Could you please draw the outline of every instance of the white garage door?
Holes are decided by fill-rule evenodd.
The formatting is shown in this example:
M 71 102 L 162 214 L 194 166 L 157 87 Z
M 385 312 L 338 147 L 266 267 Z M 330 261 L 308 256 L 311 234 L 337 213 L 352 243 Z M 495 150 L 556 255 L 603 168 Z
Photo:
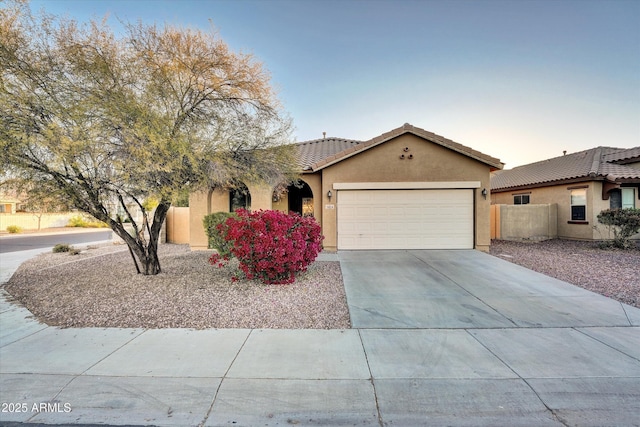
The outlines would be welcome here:
M 473 249 L 473 191 L 469 189 L 422 189 L 416 190 L 397 189 L 393 190 L 342 190 L 338 192 L 338 249 Z

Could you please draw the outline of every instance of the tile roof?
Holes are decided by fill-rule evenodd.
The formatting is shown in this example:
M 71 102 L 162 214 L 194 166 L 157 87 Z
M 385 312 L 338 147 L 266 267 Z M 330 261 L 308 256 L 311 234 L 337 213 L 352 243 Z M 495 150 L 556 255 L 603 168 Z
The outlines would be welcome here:
M 299 150 L 298 157 L 304 171 L 316 171 L 329 166 L 375 146 L 407 133 L 413 134 L 429 141 L 465 155 L 488 165 L 494 170 L 502 169 L 503 165 L 500 160 L 433 133 L 406 123 L 402 126 L 366 141 L 360 141 L 337 138 L 328 138 L 304 142 L 296 144 Z
M 640 161 L 640 146 L 627 149 L 612 149 L 614 150 L 603 155 L 603 160 L 610 163 L 625 164 L 625 163 L 638 162 Z
M 312 170 L 312 165 L 335 155 L 363 143 L 360 141 L 352 140 L 340 138 L 328 137 L 329 138 L 318 139 L 295 144 L 298 150 L 297 155 L 298 162 L 304 171 Z
M 524 187 L 537 187 L 555 183 L 569 181 L 600 180 L 617 181 L 621 180 L 632 181 L 640 181 L 640 170 L 629 166 L 625 166 L 624 163 L 640 162 L 640 147 L 636 147 L 627 149 L 610 147 L 598 147 L 554 158 L 494 173 L 491 179 L 491 191 L 506 191 L 512 189 Z

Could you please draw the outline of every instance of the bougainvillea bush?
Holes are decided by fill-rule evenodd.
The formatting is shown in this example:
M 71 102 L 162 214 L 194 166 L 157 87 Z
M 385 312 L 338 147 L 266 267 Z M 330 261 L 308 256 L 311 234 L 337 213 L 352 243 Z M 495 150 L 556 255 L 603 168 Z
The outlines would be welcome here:
M 223 235 L 225 240 L 232 243 L 230 253 L 239 260 L 239 267 L 248 279 L 260 279 L 263 283 L 272 284 L 294 283 L 296 273 L 306 271 L 308 265 L 314 261 L 321 250 L 324 237 L 321 233 L 321 227 L 313 217 L 304 217 L 292 212 L 288 214 L 272 210 L 263 210 L 252 212 L 241 209 L 236 212 L 236 216 L 228 219 L 217 227 Z M 218 254 L 213 254 L 209 261 L 213 265 L 223 266 L 229 257 L 222 257 Z

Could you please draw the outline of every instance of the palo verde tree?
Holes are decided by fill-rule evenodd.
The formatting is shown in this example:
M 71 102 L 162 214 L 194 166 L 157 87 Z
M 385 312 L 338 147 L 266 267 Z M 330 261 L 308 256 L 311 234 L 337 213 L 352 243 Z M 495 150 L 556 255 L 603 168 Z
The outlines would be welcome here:
M 249 55 L 231 52 L 226 44 L 214 33 L 144 24 L 125 24 L 124 36 L 116 35 L 105 20 L 83 24 L 49 15 L 32 13 L 26 0 L 11 0 L 0 11 L 0 146 L 2 150 L 0 173 L 2 179 L 59 195 L 66 203 L 107 223 L 129 246 L 139 272 L 153 276 L 161 271 L 157 250 L 159 234 L 169 208 L 179 194 L 213 186 L 227 186 L 239 181 L 262 180 L 273 185 L 290 179 L 295 169 L 292 152 L 286 145 L 290 140 L 291 125 L 269 83 L 269 77 L 260 63 Z M 130 236 L 121 223 L 128 219 L 135 231 Z M 137 223 L 131 207 L 142 210 L 142 220 Z

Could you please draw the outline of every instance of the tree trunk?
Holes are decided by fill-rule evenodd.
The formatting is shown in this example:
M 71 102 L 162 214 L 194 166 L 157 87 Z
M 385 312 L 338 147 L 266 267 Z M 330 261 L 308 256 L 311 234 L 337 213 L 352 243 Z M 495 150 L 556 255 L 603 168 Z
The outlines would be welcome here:
M 141 266 L 140 273 L 144 275 L 158 275 L 161 271 L 161 267 L 158 255 L 158 248 L 159 238 L 163 223 L 166 218 L 171 203 L 162 201 L 155 210 L 151 227 L 147 227 L 149 238 L 148 242 L 143 238 L 145 230 L 140 230 L 135 236 L 131 236 L 125 229 L 123 225 L 112 219 L 108 218 L 108 223 L 114 232 L 123 239 L 138 260 Z
M 144 264 L 146 273 L 144 274 L 150 274 L 154 275 L 161 272 L 161 268 L 157 251 L 161 230 L 171 204 L 168 202 L 163 201 L 156 207 L 151 227 L 148 228 L 149 234 L 149 240 L 146 252 L 147 256 L 146 260 L 149 264 Z

